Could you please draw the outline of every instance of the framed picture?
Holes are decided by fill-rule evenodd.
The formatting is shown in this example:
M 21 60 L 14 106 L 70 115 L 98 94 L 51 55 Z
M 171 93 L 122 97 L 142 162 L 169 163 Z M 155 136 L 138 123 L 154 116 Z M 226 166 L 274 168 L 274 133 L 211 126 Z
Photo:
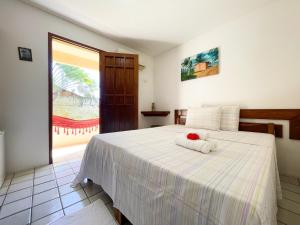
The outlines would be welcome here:
M 199 78 L 207 76 L 214 75 L 219 73 L 219 50 L 218 48 L 214 48 L 209 50 L 184 59 L 181 64 L 181 81 L 184 81 L 192 79 Z
M 19 57 L 20 60 L 28 61 L 32 61 L 32 54 L 31 49 L 28 48 L 18 47 Z

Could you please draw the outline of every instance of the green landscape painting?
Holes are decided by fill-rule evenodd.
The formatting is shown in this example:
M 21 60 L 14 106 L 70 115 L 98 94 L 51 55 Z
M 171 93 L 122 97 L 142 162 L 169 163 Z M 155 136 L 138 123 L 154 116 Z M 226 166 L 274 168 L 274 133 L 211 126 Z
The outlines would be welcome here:
M 209 50 L 195 55 L 190 57 L 185 58 L 181 64 L 181 81 L 184 81 L 192 79 L 199 78 L 207 76 L 214 75 L 219 73 L 219 52 L 218 48 L 214 48 Z

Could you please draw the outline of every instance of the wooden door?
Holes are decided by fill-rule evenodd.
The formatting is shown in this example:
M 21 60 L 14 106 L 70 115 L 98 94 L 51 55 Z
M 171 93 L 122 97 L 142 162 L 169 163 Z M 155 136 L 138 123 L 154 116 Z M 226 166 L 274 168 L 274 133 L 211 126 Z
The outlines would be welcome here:
M 100 116 L 101 120 L 101 133 L 129 130 L 136 129 L 138 128 L 138 55 L 103 52 L 101 55 L 101 86 L 100 84 L 101 92 Z

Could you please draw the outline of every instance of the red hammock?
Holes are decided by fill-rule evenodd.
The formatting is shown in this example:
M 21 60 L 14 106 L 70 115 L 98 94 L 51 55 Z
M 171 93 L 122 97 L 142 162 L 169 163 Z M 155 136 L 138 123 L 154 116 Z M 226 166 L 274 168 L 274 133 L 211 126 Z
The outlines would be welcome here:
M 75 120 L 63 117 L 57 116 L 52 116 L 52 125 L 54 129 L 54 132 L 59 135 L 60 133 L 60 129 L 58 128 L 63 128 L 65 134 L 69 135 L 69 130 L 71 130 L 72 134 L 75 135 L 80 134 L 91 133 L 92 131 L 96 131 L 99 127 L 100 122 L 100 118 L 91 119 L 85 120 Z

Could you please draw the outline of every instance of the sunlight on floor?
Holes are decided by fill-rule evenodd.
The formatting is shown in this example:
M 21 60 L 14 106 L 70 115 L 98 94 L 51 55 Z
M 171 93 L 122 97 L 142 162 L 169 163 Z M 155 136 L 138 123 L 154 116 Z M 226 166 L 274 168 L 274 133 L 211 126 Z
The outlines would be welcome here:
M 57 148 L 53 148 L 52 154 L 53 158 L 53 162 L 56 163 L 65 161 L 76 160 L 76 159 L 81 160 L 83 156 L 84 152 L 86 148 L 87 144 L 82 144 L 80 145 L 76 145 L 65 147 Z

